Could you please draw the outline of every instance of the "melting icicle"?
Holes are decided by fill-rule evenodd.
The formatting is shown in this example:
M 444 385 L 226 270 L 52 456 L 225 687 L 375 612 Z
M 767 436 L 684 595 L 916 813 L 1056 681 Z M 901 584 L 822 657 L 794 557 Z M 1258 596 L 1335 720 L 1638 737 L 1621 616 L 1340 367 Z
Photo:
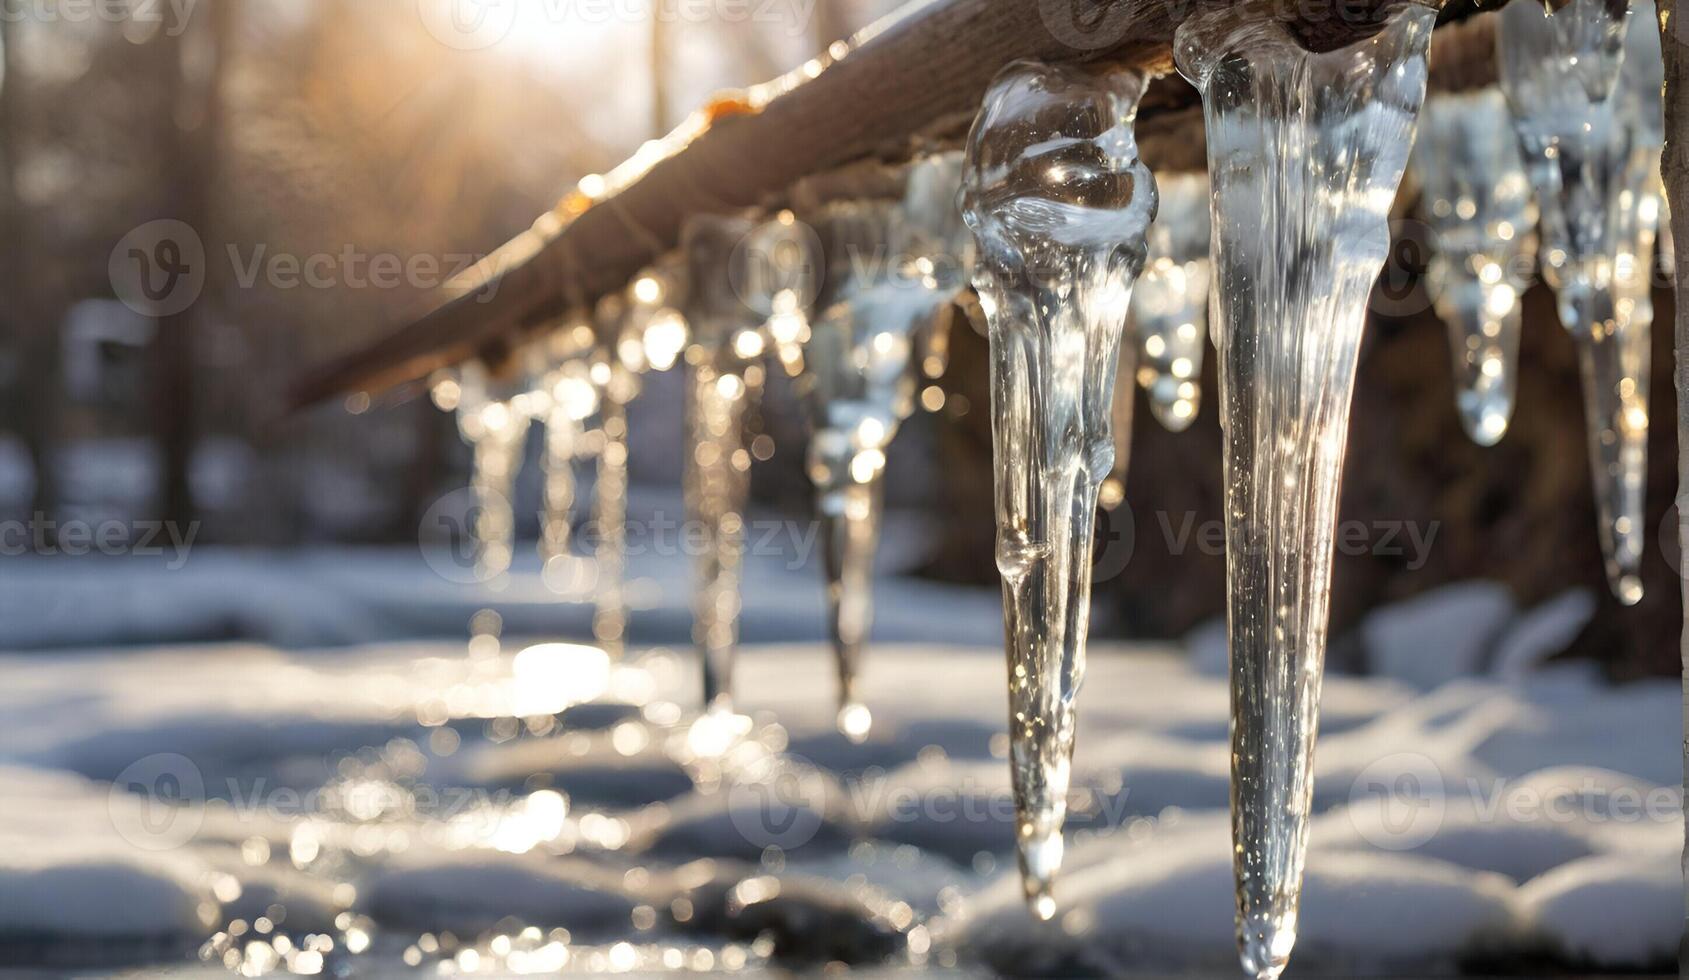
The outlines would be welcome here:
M 475 500 L 474 531 L 477 579 L 484 583 L 498 583 L 509 570 L 514 552 L 514 513 L 511 502 L 515 478 L 521 464 L 531 417 L 528 399 L 521 395 L 503 399 L 495 397 L 487 370 L 480 362 L 470 362 L 461 368 L 457 379 L 437 385 L 433 397 L 441 408 L 455 408 L 461 437 L 472 447 L 471 489 Z
M 1101 491 L 1101 504 L 1110 510 L 1124 501 L 1130 458 L 1136 388 L 1143 387 L 1153 416 L 1168 430 L 1181 433 L 1194 421 L 1200 402 L 1200 374 L 1207 331 L 1211 267 L 1209 257 L 1210 226 L 1208 181 L 1205 174 L 1180 174 L 1157 178 L 1161 210 L 1148 235 L 1149 257 L 1132 295 L 1127 342 L 1122 345 L 1119 372 L 1122 380 L 1115 388 L 1113 418 L 1115 455 L 1113 468 Z
M 1634 298 L 1621 297 L 1614 273 L 1626 211 L 1640 206 L 1640 194 L 1649 194 L 1633 176 L 1637 154 L 1659 156 L 1643 128 L 1628 108 L 1639 95 L 1618 82 L 1624 57 L 1628 7 L 1595 0 L 1573 0 L 1549 17 L 1541 5 L 1518 0 L 1504 8 L 1497 41 L 1502 81 L 1540 207 L 1543 275 L 1557 295 L 1560 319 L 1578 347 L 1599 531 L 1609 586 L 1622 603 L 1633 604 L 1643 596 L 1639 570 L 1645 537 L 1643 499 L 1646 465 L 1648 339 L 1652 315 L 1634 315 Z M 1653 23 L 1639 20 L 1637 33 L 1654 34 Z
M 1210 188 L 1206 174 L 1184 174 L 1157 178 L 1161 211 L 1148 236 L 1149 258 L 1132 296 L 1131 319 L 1140 357 L 1136 380 L 1147 394 L 1152 414 L 1167 429 L 1177 433 L 1190 427 L 1200 405 L 1199 378 L 1207 336 L 1211 273 L 1210 254 Z
M 1250 976 L 1275 978 L 1284 968 L 1294 944 L 1311 806 L 1312 762 L 1326 638 L 1338 493 L 1356 365 L 1369 294 L 1389 249 L 1388 212 L 1402 176 L 1426 84 L 1426 55 L 1436 15 L 1432 7 L 1399 7 L 1377 36 L 1328 53 L 1308 52 L 1277 23 L 1217 10 L 1186 21 L 1175 35 L 1176 64 L 1203 94 L 1213 195 L 1213 252 L 1228 535 L 1228 611 L 1232 704 L 1232 813 L 1240 954 Z
M 543 510 L 540 533 L 539 552 L 542 563 L 542 579 L 555 593 L 568 594 L 580 591 L 582 564 L 572 555 L 571 545 L 573 513 L 576 501 L 575 460 L 585 449 L 585 422 L 598 411 L 599 399 L 586 356 L 593 338 L 591 327 L 583 321 L 553 333 L 529 349 L 530 370 L 538 395 L 538 408 L 544 418 L 545 436 L 541 458 Z
M 1468 436 L 1479 445 L 1495 445 L 1505 434 L 1514 408 L 1523 296 L 1535 257 L 1537 210 L 1503 96 L 1497 91 L 1435 96 L 1424 107 L 1412 165 L 1423 191 L 1421 213 L 1435 235 L 1435 250 L 1428 267 L 1427 286 L 1437 311 L 1449 330 L 1460 420 Z
M 633 308 L 639 304 L 616 294 L 600 300 L 596 317 L 601 335 L 610 346 L 599 351 L 593 367 L 594 381 L 601 391 L 600 414 L 603 441 L 599 451 L 594 504 L 596 585 L 593 630 L 595 639 L 614 660 L 622 658 L 628 617 L 624 588 L 629 446 L 626 408 L 640 392 L 639 376 L 647 367 L 643 337 L 645 321 L 634 322 Z M 635 282 L 632 292 L 638 293 L 642 279 Z
M 704 546 L 697 558 L 694 637 L 702 659 L 704 704 L 713 713 L 731 713 L 731 674 L 737 647 L 744 526 L 751 458 L 743 443 L 746 411 L 760 395 L 764 369 L 758 361 L 767 345 L 760 330 L 761 320 L 737 294 L 730 274 L 735 250 L 752 230 L 752 222 L 742 218 L 703 216 L 688 220 L 682 235 L 690 285 L 687 316 L 692 336 L 687 354 L 686 439 L 684 486 L 689 524 L 702 530 Z
M 754 228 L 734 257 L 733 274 L 740 298 L 764 323 L 764 330 L 773 345 L 775 356 L 790 376 L 800 375 L 804 365 L 804 348 L 810 337 L 809 313 L 817 286 L 817 247 L 812 232 L 789 211 L 783 211 Z
M 1010 696 L 1011 766 L 1018 813 L 1017 840 L 1025 893 L 1036 915 L 1048 920 L 1056 909 L 1051 887 L 1060 864 L 1074 737 L 1074 699 L 1083 676 L 1089 609 L 1093 525 L 1101 484 L 1112 463 L 1110 416 L 1121 339 L 1133 282 L 1146 259 L 1146 233 L 1157 208 L 1154 180 L 1138 156 L 1133 127 L 1145 78 L 1122 70 L 1094 76 L 1075 69 L 1021 62 L 1009 66 L 993 83 L 969 138 L 962 207 L 980 247 L 974 280 L 989 323 L 998 529 L 997 560 L 1003 581 Z
M 872 620 L 872 568 L 878 543 L 883 475 L 888 446 L 913 410 L 921 369 L 920 346 L 941 311 L 960 289 L 969 235 L 954 205 L 960 174 L 960 155 L 928 157 L 910 167 L 904 203 L 876 202 L 832 205 L 819 219 L 828 254 L 827 290 L 808 345 L 804 386 L 812 433 L 807 468 L 816 489 L 829 615 L 829 633 L 835 652 L 839 683 L 838 727 L 849 739 L 864 740 L 871 726 L 871 713 L 857 696 L 857 679 Z M 896 263 L 865 261 L 889 249 Z

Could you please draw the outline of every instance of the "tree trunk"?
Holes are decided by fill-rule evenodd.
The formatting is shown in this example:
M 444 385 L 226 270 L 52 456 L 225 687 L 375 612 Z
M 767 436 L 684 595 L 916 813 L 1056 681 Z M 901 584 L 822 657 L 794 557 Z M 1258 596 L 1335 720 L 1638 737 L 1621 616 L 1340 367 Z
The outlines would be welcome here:
M 236 0 L 221 0 L 208 6 L 203 30 L 210 62 L 201 75 L 194 73 L 187 46 L 192 40 L 188 33 L 161 32 L 156 41 L 165 83 L 163 89 L 163 179 L 171 189 L 172 217 L 187 224 L 207 242 L 214 214 L 213 188 L 221 129 L 221 82 L 235 15 Z M 196 326 L 205 301 L 203 296 L 183 311 L 159 318 L 155 347 L 155 431 L 161 455 L 160 511 L 163 519 L 185 529 L 196 519 L 189 476 L 197 433 L 195 386 Z M 208 262 L 214 250 L 207 247 Z

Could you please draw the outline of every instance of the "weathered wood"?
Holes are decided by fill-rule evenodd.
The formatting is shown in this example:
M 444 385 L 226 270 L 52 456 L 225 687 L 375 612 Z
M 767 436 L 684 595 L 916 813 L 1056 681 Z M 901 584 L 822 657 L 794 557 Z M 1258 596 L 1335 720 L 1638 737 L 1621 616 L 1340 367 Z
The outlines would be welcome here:
M 1195 92 L 1171 71 L 1170 40 L 1178 24 L 1207 0 L 930 0 L 834 49 L 835 60 L 711 104 L 662 144 L 611 174 L 602 195 L 575 194 L 444 292 L 445 303 L 413 323 L 302 378 L 290 393 L 294 407 L 352 391 L 375 392 L 419 382 L 436 370 L 475 355 L 496 355 L 524 332 L 538 330 L 623 284 L 677 241 L 681 224 L 691 215 L 782 204 L 794 182 L 866 159 L 901 160 L 923 147 L 954 144 L 964 133 L 992 76 L 1018 57 L 1070 62 L 1100 60 L 1169 75 L 1151 88 L 1140 109 L 1140 138 L 1147 162 L 1164 170 L 1200 169 L 1204 164 L 1201 116 Z M 1309 1 L 1294 5 L 1299 32 L 1310 45 L 1334 46 L 1373 30 L 1391 0 Z M 1458 51 L 1432 57 L 1465 87 L 1475 75 L 1469 61 L 1489 62 L 1485 23 L 1462 26 Z M 1260 4 L 1282 17 L 1291 4 Z

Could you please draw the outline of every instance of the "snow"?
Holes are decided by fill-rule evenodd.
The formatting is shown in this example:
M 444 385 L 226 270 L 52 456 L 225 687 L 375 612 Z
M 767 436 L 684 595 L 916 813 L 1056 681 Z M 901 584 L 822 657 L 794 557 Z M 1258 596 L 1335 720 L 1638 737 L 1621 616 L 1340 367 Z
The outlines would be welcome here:
M 1371 673 L 1402 679 L 1420 689 L 1429 689 L 1450 680 L 1483 672 L 1485 656 L 1494 640 L 1514 615 L 1514 603 L 1505 586 L 1484 583 L 1462 583 L 1431 591 L 1372 613 L 1360 627 Z
M 563 926 L 577 944 L 631 942 L 660 961 L 666 942 L 717 949 L 769 934 L 771 962 L 835 958 L 875 964 L 893 941 L 912 950 L 908 964 L 1012 972 L 1234 971 L 1229 827 L 1225 675 L 1176 646 L 1095 641 L 1081 707 L 1067 857 L 1055 923 L 1037 924 L 1025 911 L 1015 868 L 1002 663 L 996 609 L 992 590 L 923 593 L 885 579 L 890 638 L 871 647 L 861 691 L 876 719 L 867 743 L 855 746 L 834 732 L 831 654 L 811 640 L 781 641 L 778 616 L 758 621 L 777 638 L 744 648 L 736 685 L 752 734 L 723 757 L 687 753 L 698 672 L 688 652 L 635 643 L 635 660 L 612 668 L 582 646 L 548 646 L 522 657 L 521 575 L 507 589 L 504 648 L 468 650 L 461 639 L 367 641 L 326 650 L 255 641 L 0 654 L 0 959 L 21 964 L 179 962 L 221 930 L 214 957 L 241 950 L 261 917 L 298 944 L 311 934 L 332 937 L 340 957 L 361 931 L 376 938 L 364 956 L 389 967 L 421 934 L 450 935 L 493 958 L 495 935 Z M 1680 688 L 1667 680 L 1611 686 L 1581 664 L 1548 664 L 1535 653 L 1482 676 L 1327 677 L 1297 971 L 1307 974 L 1431 973 L 1517 958 L 1588 970 L 1655 969 L 1670 961 L 1681 924 Z M 339 590 L 342 609 L 392 603 L 389 622 L 414 620 L 404 608 L 437 601 L 422 575 Z M 1576 617 L 1566 597 L 1499 624 L 1490 650 Z M 296 579 L 282 598 L 325 587 L 283 560 L 255 569 L 227 555 L 230 580 Z M 352 555 L 341 562 L 347 583 L 397 558 Z M 1414 617 L 1396 610 L 1388 634 L 1407 648 Z M 1481 607 L 1487 600 L 1446 596 L 1417 610 Z M 152 577 L 109 571 L 108 587 Z M 1450 650 L 1440 625 L 1423 642 Z M 334 634 L 301 622 L 292 636 Z
M 1647 969 L 1674 957 L 1682 934 L 1681 906 L 1684 883 L 1674 854 L 1650 855 L 1608 855 L 1576 861 L 1547 872 L 1522 888 L 1519 898 L 1528 920 L 1543 940 L 1575 960 L 1611 969 Z

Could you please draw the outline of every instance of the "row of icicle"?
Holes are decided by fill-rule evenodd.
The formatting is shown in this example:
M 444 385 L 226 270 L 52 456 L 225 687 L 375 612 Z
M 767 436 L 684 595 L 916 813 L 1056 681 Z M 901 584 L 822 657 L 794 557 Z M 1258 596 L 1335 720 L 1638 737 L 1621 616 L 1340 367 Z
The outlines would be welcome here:
M 1468 435 L 1483 446 L 1502 439 L 1513 411 L 1523 291 L 1539 266 L 1579 351 L 1601 540 L 1612 590 L 1626 604 L 1639 600 L 1654 238 L 1661 222 L 1662 62 L 1650 3 L 1628 18 L 1602 0 L 1574 0 L 1550 16 L 1538 0 L 1515 0 L 1498 14 L 1500 89 L 1425 98 L 1433 7 L 1404 3 L 1375 37 L 1328 53 L 1310 53 L 1280 24 L 1214 11 L 1185 22 L 1174 40 L 1177 67 L 1203 94 L 1210 172 L 1154 179 L 1139 159 L 1132 128 L 1146 76 L 1017 62 L 998 75 L 963 152 L 932 155 L 903 168 L 903 199 L 830 203 L 805 216 L 698 216 L 686 223 L 681 249 L 523 353 L 525 378 L 502 385 L 473 363 L 435 386 L 473 448 L 482 577 L 502 575 L 512 560 L 511 488 L 531 419 L 545 423 L 543 555 L 547 576 L 567 573 L 575 457 L 597 455 L 597 639 L 619 654 L 628 618 L 620 587 L 628 453 L 626 411 L 644 373 L 686 362 L 686 516 L 707 544 L 696 560 L 695 628 L 709 712 L 730 714 L 748 472 L 745 424 L 774 365 L 798 379 L 812 430 L 806 467 L 815 487 L 843 733 L 862 740 L 872 724 L 855 684 L 871 620 L 870 595 L 887 449 L 925 382 L 945 372 L 950 315 L 971 277 L 990 342 L 998 543 L 1009 673 L 1011 754 L 1021 872 L 1035 914 L 1052 916 L 1085 652 L 1094 512 L 1123 500 L 1134 392 L 1141 387 L 1161 424 L 1182 431 L 1198 412 L 1205 336 L 1217 349 L 1226 495 L 1235 862 L 1240 953 L 1250 976 L 1276 977 L 1293 947 L 1311 806 L 1312 761 L 1327 625 L 1336 506 L 1355 372 L 1370 292 L 1390 248 L 1389 212 L 1410 161 L 1436 248 L 1425 283 L 1451 337 L 1459 413 Z

